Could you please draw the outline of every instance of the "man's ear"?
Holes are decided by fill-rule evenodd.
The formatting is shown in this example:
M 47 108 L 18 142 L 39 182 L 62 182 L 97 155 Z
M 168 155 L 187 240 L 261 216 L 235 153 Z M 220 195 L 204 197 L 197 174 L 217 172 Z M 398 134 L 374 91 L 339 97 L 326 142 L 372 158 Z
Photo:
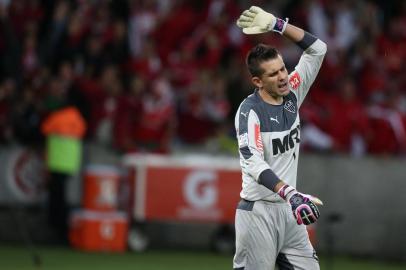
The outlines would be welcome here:
M 251 78 L 252 83 L 258 88 L 262 88 L 263 87 L 263 83 L 261 79 L 259 77 L 255 76 Z

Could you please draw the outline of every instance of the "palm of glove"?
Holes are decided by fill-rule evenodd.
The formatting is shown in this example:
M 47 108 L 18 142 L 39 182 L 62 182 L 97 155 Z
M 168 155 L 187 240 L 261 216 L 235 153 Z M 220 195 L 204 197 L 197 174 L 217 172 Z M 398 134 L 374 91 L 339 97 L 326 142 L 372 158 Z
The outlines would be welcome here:
M 276 20 L 275 16 L 267 12 L 256 6 L 252 6 L 249 10 L 245 10 L 241 15 L 237 21 L 237 26 L 241 27 L 245 34 L 257 34 L 266 32 L 270 30 L 275 26 Z
M 303 194 L 296 192 L 288 199 L 288 201 L 292 208 L 293 213 L 298 224 L 303 224 L 308 225 L 317 221 L 317 220 L 320 216 L 320 213 L 317 206 L 313 202 L 311 197 L 304 194 Z

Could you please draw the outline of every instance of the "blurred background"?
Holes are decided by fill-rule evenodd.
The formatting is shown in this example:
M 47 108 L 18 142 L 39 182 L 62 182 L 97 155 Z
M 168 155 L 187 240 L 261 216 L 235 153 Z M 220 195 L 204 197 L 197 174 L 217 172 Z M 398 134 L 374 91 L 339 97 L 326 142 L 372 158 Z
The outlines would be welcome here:
M 254 90 L 244 63 L 246 52 L 258 42 L 271 44 L 280 50 L 289 71 L 293 70 L 301 54 L 300 49 L 275 33 L 245 37 L 234 23 L 243 9 L 256 5 L 309 31 L 328 44 L 328 52 L 318 76 L 301 109 L 301 154 L 298 179 L 299 190 L 319 196 L 325 202 L 320 221 L 308 230 L 325 269 L 406 269 L 406 236 L 403 232 L 406 219 L 402 194 L 406 187 L 406 75 L 406 2 L 401 0 L 374 1 L 306 0 L 275 1 L 187 0 L 0 0 L 0 269 L 30 269 L 31 265 L 48 269 L 78 269 L 95 265 L 109 269 L 118 265 L 123 269 L 172 269 L 170 264 L 187 269 L 209 264 L 220 269 L 231 269 L 233 246 L 233 216 L 241 185 L 234 125 L 234 115 L 241 101 Z M 165 264 L 156 264 L 157 259 L 165 260 Z

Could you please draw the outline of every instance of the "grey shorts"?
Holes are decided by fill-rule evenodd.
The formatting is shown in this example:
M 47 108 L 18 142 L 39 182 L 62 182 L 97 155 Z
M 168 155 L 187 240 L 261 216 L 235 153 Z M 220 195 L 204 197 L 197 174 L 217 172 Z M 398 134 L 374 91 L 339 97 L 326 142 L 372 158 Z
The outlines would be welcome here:
M 313 247 L 312 248 L 305 225 L 298 225 L 295 220 L 289 205 L 286 203 L 279 203 L 260 201 L 252 202 L 241 200 L 237 208 L 235 220 L 236 238 L 236 251 L 233 262 L 233 268 L 236 270 L 271 270 L 275 269 L 286 270 L 319 270 L 319 262 Z

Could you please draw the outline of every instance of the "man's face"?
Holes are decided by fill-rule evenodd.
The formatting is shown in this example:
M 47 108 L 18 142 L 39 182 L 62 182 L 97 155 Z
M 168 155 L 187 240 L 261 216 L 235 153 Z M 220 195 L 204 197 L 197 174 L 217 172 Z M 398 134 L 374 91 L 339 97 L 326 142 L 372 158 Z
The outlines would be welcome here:
M 263 71 L 264 71 L 262 75 L 258 77 L 253 77 L 253 82 L 260 90 L 264 90 L 270 95 L 275 98 L 285 96 L 289 93 L 288 82 L 288 73 L 282 58 L 279 54 L 278 57 L 261 63 L 260 66 Z

